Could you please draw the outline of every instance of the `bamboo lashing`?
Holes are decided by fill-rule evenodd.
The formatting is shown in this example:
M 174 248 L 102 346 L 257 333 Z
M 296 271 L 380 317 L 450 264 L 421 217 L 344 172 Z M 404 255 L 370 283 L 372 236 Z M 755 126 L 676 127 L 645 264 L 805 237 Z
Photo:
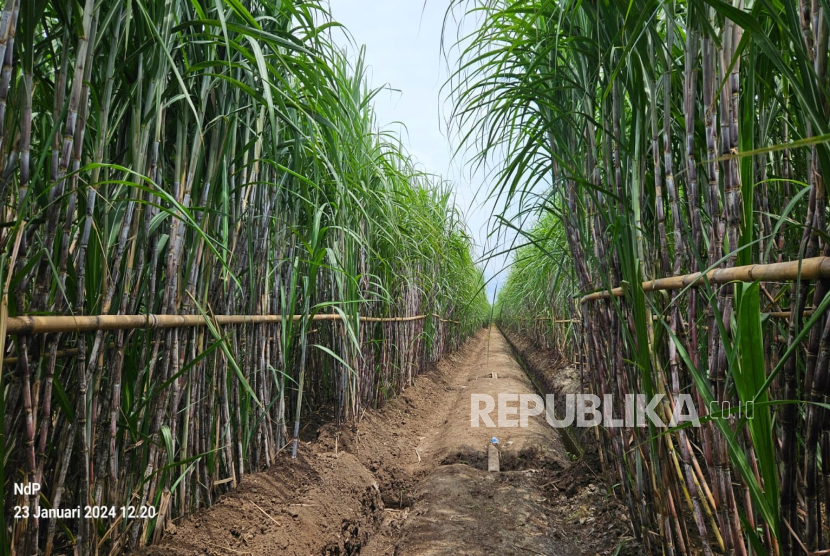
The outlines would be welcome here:
M 150 314 L 146 315 L 108 315 L 86 316 L 26 316 L 10 317 L 6 319 L 6 335 L 53 333 L 64 333 L 111 330 L 153 329 L 203 326 L 209 322 L 219 325 L 265 324 L 282 322 L 282 315 L 169 315 Z M 406 317 L 358 317 L 361 322 L 408 322 L 426 319 L 428 315 L 417 315 Z M 318 314 L 312 316 L 310 320 L 317 321 L 328 321 L 343 320 L 340 314 Z M 443 322 L 459 324 L 459 321 L 446 320 L 435 314 L 431 314 Z M 292 315 L 291 320 L 296 321 L 302 320 L 302 315 Z
M 799 275 L 803 280 L 813 280 L 821 278 L 830 278 L 830 257 L 814 257 L 796 261 L 768 264 L 758 264 L 711 270 L 705 275 L 709 282 L 715 284 L 722 284 L 739 281 L 743 282 L 766 281 L 792 281 L 798 279 Z M 697 287 L 705 283 L 703 273 L 698 272 L 684 275 L 663 278 L 642 282 L 643 291 L 675 290 L 687 287 Z M 581 297 L 580 303 L 613 297 L 619 297 L 624 295 L 623 288 L 618 286 L 610 290 L 598 291 Z

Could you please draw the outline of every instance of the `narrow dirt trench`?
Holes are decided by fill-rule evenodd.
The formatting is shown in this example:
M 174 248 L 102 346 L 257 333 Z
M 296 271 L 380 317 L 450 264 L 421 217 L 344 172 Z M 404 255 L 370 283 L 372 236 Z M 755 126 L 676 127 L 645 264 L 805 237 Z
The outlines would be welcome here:
M 316 441 L 303 444 L 296 462 L 283 453 L 279 462 L 269 470 L 245 476 L 239 487 L 205 510 L 179 522 L 169 524 L 163 540 L 144 554 L 293 554 L 370 555 L 507 554 L 584 555 L 609 554 L 632 539 L 625 512 L 601 480 L 599 468 L 589 449 L 580 459 L 567 451 L 557 431 L 546 424 L 543 415 L 529 418 L 528 427 L 496 428 L 471 427 L 471 394 L 534 393 L 534 387 L 514 357 L 509 344 L 497 329 L 483 330 L 461 348 L 419 378 L 402 395 L 378 411 L 368 411 L 349 427 L 322 426 Z M 486 456 L 489 438 L 497 436 L 501 450 L 501 473 L 488 473 Z

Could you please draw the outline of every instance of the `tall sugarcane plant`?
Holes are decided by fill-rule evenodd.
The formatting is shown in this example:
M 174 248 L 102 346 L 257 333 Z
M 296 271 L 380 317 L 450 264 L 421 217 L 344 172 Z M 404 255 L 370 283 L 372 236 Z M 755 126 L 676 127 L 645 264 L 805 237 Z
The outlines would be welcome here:
M 524 230 L 520 237 L 526 241 L 516 248 L 509 273 L 499 294 L 493 311 L 502 326 L 513 332 L 532 339 L 539 346 L 550 350 L 565 359 L 575 360 L 579 358 L 579 345 L 576 324 L 571 317 L 575 307 L 574 295 L 578 293 L 572 264 L 567 263 L 569 258 L 564 230 L 556 214 L 556 209 L 552 207 L 552 211 L 543 215 L 530 230 Z
M 22 516 L 3 525 L 0 547 L 20 553 L 117 552 L 158 539 L 171 519 L 210 504 L 247 474 L 274 464 L 298 433 L 307 410 L 330 404 L 338 421 L 348 419 L 396 394 L 422 370 L 487 321 L 482 275 L 471 258 L 472 243 L 443 180 L 420 171 L 396 137 L 382 130 L 374 119 L 362 52 L 350 57 L 332 44 L 327 30 L 336 25 L 319 2 L 116 0 L 5 0 L 0 19 L 0 185 L 3 298 L 0 310 L 3 511 Z M 5 335 L 9 316 L 195 315 L 203 326 Z M 33 519 L 37 509 L 82 507 L 88 505 L 113 506 L 118 515 Z M 220 325 L 214 315 L 271 315 L 276 318 L 259 324 Z M 13 484 L 41 483 L 39 497 L 14 493 Z M 123 519 L 121 506 L 134 507 L 148 519 Z
M 798 261 L 829 254 L 825 179 L 830 167 L 828 84 L 828 7 L 825 2 L 716 0 L 604 2 L 470 0 L 454 2 L 451 11 L 466 14 L 473 30 L 457 42 L 458 65 L 445 89 L 454 101 L 454 125 L 476 164 L 497 163 L 489 193 L 507 202 L 503 220 L 513 228 L 536 217 L 540 224 L 521 233 L 534 245 L 520 250 L 500 300 L 503 325 L 555 341 L 566 331 L 529 328 L 529 324 L 554 314 L 577 320 L 576 331 L 584 343 L 585 387 L 598 395 L 611 394 L 618 416 L 625 394 L 666 394 L 659 412 L 668 417 L 679 393 L 693 394 L 703 426 L 662 432 L 647 428 L 605 428 L 599 434 L 603 467 L 630 510 L 633 532 L 648 549 L 665 553 L 791 554 L 826 550 L 830 478 L 830 430 L 827 418 L 830 369 L 830 319 L 826 315 L 828 283 L 823 274 L 800 275 Z M 732 280 L 687 280 L 674 290 L 641 286 L 651 279 L 733 268 Z M 795 270 L 759 282 L 750 266 L 796 261 Z M 569 299 L 551 286 L 562 279 L 579 295 Z M 755 402 L 753 417 L 722 409 Z M 527 268 L 545 269 L 547 280 L 527 272 Z

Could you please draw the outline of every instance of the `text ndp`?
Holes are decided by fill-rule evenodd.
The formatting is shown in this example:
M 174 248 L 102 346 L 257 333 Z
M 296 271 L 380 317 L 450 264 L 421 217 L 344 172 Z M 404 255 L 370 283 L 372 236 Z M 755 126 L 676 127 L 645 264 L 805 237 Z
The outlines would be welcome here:
M 697 428 L 701 424 L 691 394 L 679 394 L 674 399 L 674 409 L 660 407 L 666 395 L 658 394 L 647 401 L 644 394 L 630 394 L 624 396 L 623 413 L 619 413 L 619 403 L 615 415 L 613 397 L 607 393 L 603 398 L 592 394 L 566 394 L 564 418 L 557 419 L 554 402 L 556 395 L 548 394 L 544 400 L 538 394 L 499 394 L 497 400 L 486 394 L 471 394 L 471 427 L 479 427 L 482 421 L 485 427 L 528 427 L 528 418 L 545 413 L 545 419 L 552 427 L 562 428 L 574 425 L 578 427 L 591 427 L 601 425 L 609 428 L 624 427 L 647 427 L 649 422 L 658 428 L 673 427 L 689 422 Z M 669 419 L 668 424 L 664 420 L 667 411 Z M 492 419 L 495 410 L 497 423 Z
M 25 495 L 30 496 L 37 495 L 41 489 L 41 485 L 38 483 L 14 483 L 13 489 L 15 495 Z

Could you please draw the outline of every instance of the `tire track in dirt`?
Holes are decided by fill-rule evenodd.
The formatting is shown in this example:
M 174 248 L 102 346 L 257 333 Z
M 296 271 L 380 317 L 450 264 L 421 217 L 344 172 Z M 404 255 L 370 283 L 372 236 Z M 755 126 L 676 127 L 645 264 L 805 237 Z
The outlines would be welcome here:
M 470 394 L 533 393 L 534 389 L 498 329 L 484 330 L 421 376 L 397 398 L 379 410 L 367 411 L 351 426 L 321 426 L 316 442 L 302 443 L 298 460 L 292 461 L 283 453 L 272 469 L 245 476 L 237 489 L 221 498 L 215 505 L 169 527 L 159 546 L 144 550 L 147 555 L 176 554 L 289 554 L 374 555 L 505 554 L 590 555 L 613 552 L 626 529 L 597 479 L 582 465 L 574 465 L 556 431 L 545 424 L 543 415 L 531 417 L 527 428 L 472 428 L 470 422 Z M 502 473 L 486 473 L 486 451 L 490 436 L 500 438 Z

